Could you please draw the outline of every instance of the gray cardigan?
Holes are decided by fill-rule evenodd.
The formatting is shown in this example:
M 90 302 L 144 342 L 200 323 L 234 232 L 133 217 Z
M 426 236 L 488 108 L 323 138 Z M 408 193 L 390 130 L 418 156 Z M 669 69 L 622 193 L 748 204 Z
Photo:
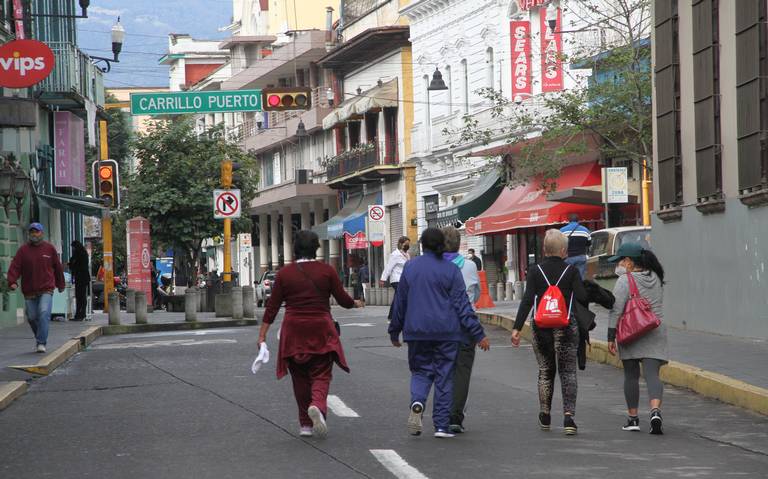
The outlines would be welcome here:
M 655 273 L 649 271 L 631 273 L 637 285 L 640 295 L 649 301 L 653 311 L 661 321 L 661 325 L 634 342 L 618 346 L 620 360 L 650 358 L 668 361 L 667 329 L 663 316 L 663 287 L 661 281 Z M 624 275 L 617 280 L 613 293 L 616 299 L 613 307 L 609 315 L 609 341 L 613 339 L 617 323 L 623 313 L 626 304 L 630 296 L 628 277 Z

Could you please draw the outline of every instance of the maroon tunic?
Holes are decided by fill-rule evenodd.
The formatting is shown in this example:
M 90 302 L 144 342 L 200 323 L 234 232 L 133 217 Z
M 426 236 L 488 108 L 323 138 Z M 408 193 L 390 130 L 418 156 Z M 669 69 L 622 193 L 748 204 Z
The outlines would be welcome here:
M 281 305 L 285 302 L 286 310 L 281 329 L 278 357 L 276 362 L 278 380 L 288 374 L 288 359 L 301 364 L 306 362 L 314 355 L 333 354 L 335 362 L 345 371 L 349 372 L 340 339 L 334 327 L 329 300 L 331 293 L 341 307 L 350 308 L 354 307 L 354 300 L 346 293 L 336 272 L 330 265 L 315 261 L 305 261 L 300 264 L 306 275 L 293 263 L 285 266 L 277 273 L 270 297 L 266 305 L 263 321 L 269 324 L 273 323 Z

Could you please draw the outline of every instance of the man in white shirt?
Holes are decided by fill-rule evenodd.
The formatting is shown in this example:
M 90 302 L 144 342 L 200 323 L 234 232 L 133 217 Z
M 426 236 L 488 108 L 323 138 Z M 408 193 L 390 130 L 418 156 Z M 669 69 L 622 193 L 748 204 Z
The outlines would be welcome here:
M 380 285 L 382 288 L 388 279 L 396 293 L 399 281 L 405 264 L 410 258 L 408 251 L 410 247 L 410 239 L 405 236 L 401 236 L 398 241 L 397 249 L 391 253 L 380 279 Z M 388 316 L 391 320 L 392 309 L 391 305 Z

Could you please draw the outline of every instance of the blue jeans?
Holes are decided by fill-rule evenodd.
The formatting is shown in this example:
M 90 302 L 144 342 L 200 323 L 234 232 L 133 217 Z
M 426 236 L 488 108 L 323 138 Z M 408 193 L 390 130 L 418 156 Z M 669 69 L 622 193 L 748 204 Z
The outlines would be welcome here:
M 31 328 L 38 344 L 46 345 L 47 343 L 52 306 L 52 294 L 46 293 L 32 299 L 26 299 L 25 304 L 26 314 Z
M 451 409 L 453 397 L 453 371 L 459 348 L 459 342 L 431 341 L 408 341 L 408 357 L 411 374 L 411 403 L 418 402 L 425 404 L 431 388 L 434 383 L 433 412 L 433 420 L 435 429 L 447 430 L 449 426 Z
M 572 256 L 565 259 L 566 263 L 575 267 L 578 271 L 582 279 L 584 279 L 586 272 L 586 265 L 587 255 L 580 255 L 578 256 Z

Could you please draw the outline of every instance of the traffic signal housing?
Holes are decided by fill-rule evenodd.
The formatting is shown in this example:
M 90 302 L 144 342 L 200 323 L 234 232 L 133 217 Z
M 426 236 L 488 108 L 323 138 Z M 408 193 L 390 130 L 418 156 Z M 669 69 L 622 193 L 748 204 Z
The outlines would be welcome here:
M 114 160 L 103 160 L 99 161 L 95 161 L 92 165 L 94 192 L 94 196 L 102 200 L 103 204 L 109 208 L 117 208 L 120 202 L 119 181 L 119 174 L 117 162 Z
M 262 111 L 276 111 L 309 110 L 311 107 L 311 88 L 299 87 L 283 87 L 279 88 L 266 88 L 262 90 Z

